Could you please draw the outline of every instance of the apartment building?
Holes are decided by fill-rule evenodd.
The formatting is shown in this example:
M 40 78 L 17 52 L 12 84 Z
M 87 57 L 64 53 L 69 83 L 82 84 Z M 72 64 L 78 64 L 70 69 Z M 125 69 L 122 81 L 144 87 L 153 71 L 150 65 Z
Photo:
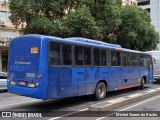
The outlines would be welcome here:
M 122 5 L 137 5 L 137 0 L 122 0 Z
M 160 32 L 160 0 L 138 0 L 138 6 L 148 11 L 148 13 L 150 16 L 152 25 L 154 25 L 155 29 L 159 34 Z M 157 46 L 160 51 L 160 44 Z
M 22 28 L 15 29 L 14 25 L 13 25 L 9 19 L 9 17 L 11 14 L 8 6 L 9 4 L 9 0 L 0 0 L 0 71 L 4 71 L 4 73 L 7 69 L 8 53 L 8 47 L 11 40 L 11 39 L 20 35 L 23 33 L 21 29 Z

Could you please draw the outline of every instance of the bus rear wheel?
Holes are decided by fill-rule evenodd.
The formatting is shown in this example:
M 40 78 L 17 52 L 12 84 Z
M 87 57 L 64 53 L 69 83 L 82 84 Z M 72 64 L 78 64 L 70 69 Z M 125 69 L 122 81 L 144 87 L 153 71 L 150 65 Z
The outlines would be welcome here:
M 145 82 L 143 77 L 141 78 L 140 89 L 143 90 L 145 86 Z
M 97 100 L 101 100 L 105 98 L 106 94 L 106 86 L 103 82 L 99 82 L 97 86 L 96 87 L 96 91 L 95 96 Z

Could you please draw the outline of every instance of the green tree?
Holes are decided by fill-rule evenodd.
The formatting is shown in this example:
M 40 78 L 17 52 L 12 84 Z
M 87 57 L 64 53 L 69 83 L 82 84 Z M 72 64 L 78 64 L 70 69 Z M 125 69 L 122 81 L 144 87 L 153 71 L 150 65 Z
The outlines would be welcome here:
M 101 29 L 101 33 L 103 36 L 103 41 L 110 42 L 114 43 L 115 41 L 115 36 L 111 34 L 116 30 L 117 30 L 118 27 L 121 23 L 120 9 L 121 7 L 120 3 L 121 4 L 120 0 L 88 0 L 90 1 L 86 0 L 82 1 L 88 6 L 89 6 L 92 16 L 94 17 L 97 24 L 100 28 Z
M 11 13 L 11 17 L 10 18 L 13 24 L 17 27 L 23 23 L 26 23 L 25 34 L 33 33 L 66 37 L 76 36 L 89 38 L 94 39 L 98 39 L 106 42 L 119 44 L 127 48 L 139 50 L 148 50 L 155 49 L 157 44 L 159 43 L 159 36 L 152 25 L 151 26 L 151 21 L 149 16 L 146 11 L 142 9 L 135 6 L 122 6 L 121 0 L 26 0 L 11 0 L 9 5 Z
M 29 23 L 29 25 L 28 23 L 25 30 L 25 34 L 39 34 L 48 35 L 52 35 L 56 36 L 56 33 L 58 29 L 57 28 L 57 24 L 54 23 L 49 19 L 45 17 L 41 16 L 37 17 L 34 17 Z
M 154 28 L 151 24 L 151 21 L 149 16 L 147 12 L 147 11 L 144 10 L 135 6 L 123 6 L 121 10 L 121 16 L 122 22 L 117 30 L 114 34 L 117 35 L 117 39 L 116 43 L 117 43 L 123 46 L 124 47 L 137 50 L 148 50 L 155 49 L 157 44 L 159 43 L 159 38 L 158 33 L 156 33 Z
M 9 6 L 11 13 L 11 14 L 10 18 L 13 24 L 17 26 L 24 22 L 28 24 L 34 17 L 41 16 L 47 17 L 49 19 L 54 22 L 59 21 L 59 19 L 63 17 L 64 15 L 69 13 L 79 4 L 79 0 L 26 0 L 11 0 Z
M 61 36 L 65 37 L 69 37 L 73 36 L 89 38 L 96 39 L 100 38 L 101 36 L 99 27 L 95 24 L 97 23 L 95 22 L 93 17 L 91 16 L 89 8 L 84 6 L 85 7 L 78 8 L 78 9 L 74 11 L 69 14 L 68 14 L 63 18 L 61 28 L 63 32 L 62 31 L 63 35 Z

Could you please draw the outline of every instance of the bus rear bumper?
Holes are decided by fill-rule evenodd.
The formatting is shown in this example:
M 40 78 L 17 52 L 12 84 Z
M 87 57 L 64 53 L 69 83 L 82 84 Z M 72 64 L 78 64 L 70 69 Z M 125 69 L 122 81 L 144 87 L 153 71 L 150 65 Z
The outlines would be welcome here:
M 33 98 L 42 99 L 46 99 L 46 93 L 44 87 L 45 86 L 39 86 L 35 88 L 31 88 L 18 86 L 14 86 L 9 84 L 10 85 L 7 85 L 8 92 L 19 95 L 24 96 L 30 97 Z

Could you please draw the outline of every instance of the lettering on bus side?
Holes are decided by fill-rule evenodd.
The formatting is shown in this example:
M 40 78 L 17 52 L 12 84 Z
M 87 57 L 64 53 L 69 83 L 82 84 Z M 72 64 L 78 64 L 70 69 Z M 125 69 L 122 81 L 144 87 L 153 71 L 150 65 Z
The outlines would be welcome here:
M 92 81 L 101 80 L 107 80 L 108 78 L 108 69 L 101 68 L 103 69 L 99 68 L 76 68 L 72 69 L 72 75 L 73 77 L 72 78 L 77 81 L 86 80 Z
M 10 66 L 10 70 L 13 71 L 32 71 L 34 69 L 32 67 L 28 66 Z

